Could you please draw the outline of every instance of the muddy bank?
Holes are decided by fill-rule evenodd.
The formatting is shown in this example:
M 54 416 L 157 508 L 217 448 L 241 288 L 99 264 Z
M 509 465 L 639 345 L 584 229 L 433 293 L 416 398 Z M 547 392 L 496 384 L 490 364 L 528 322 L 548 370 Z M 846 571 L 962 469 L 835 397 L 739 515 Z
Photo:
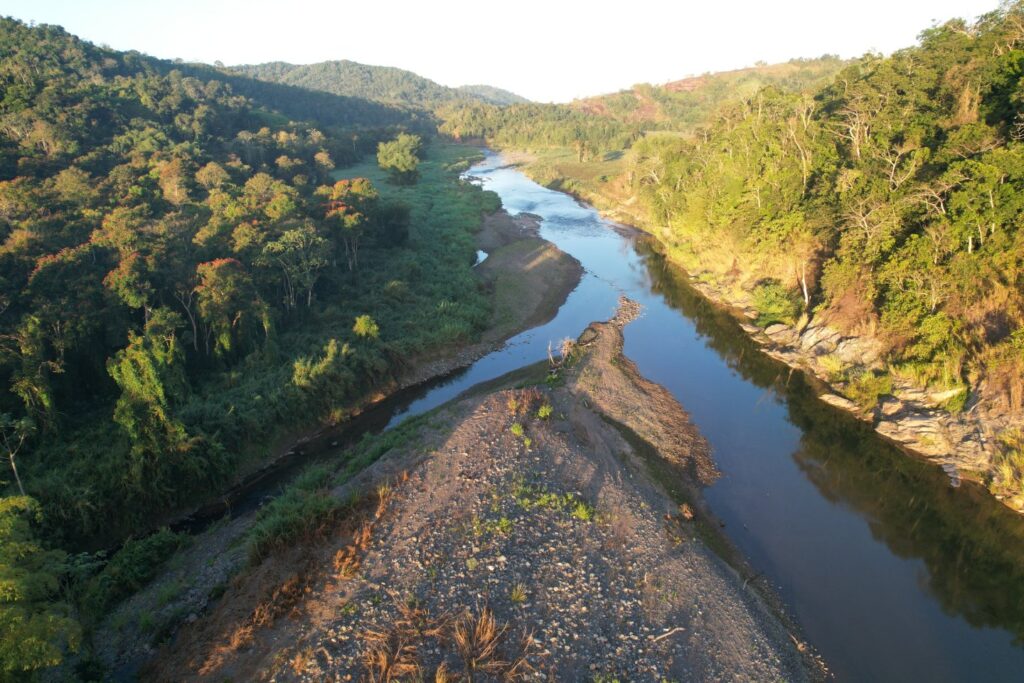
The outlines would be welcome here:
M 818 676 L 805 648 L 760 597 L 700 539 L 690 507 L 680 507 L 647 473 L 639 447 L 668 454 L 664 462 L 695 489 L 716 474 L 704 441 L 678 404 L 638 375 L 621 353 L 621 328 L 637 311 L 627 305 L 612 322 L 592 325 L 572 349 L 555 379 L 525 375 L 505 380 L 515 386 L 453 400 L 360 474 L 332 492 L 341 499 L 374 491 L 320 541 L 288 550 L 235 579 L 208 613 L 189 623 L 143 672 L 148 680 L 357 680 L 383 674 L 445 680 L 471 673 L 475 680 L 543 678 L 574 681 L 614 676 L 623 680 L 804 680 Z

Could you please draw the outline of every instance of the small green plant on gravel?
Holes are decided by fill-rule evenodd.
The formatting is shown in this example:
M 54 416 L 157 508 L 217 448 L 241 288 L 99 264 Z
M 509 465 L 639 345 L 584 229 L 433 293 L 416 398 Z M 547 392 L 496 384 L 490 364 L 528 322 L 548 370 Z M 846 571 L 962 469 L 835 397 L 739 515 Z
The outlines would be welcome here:
M 545 403 L 538 408 L 537 415 L 539 419 L 546 420 L 551 416 L 553 412 L 553 407 L 549 403 Z
M 474 571 L 480 562 L 475 558 L 471 557 L 466 559 L 466 566 L 469 571 Z
M 595 513 L 595 509 L 585 501 L 577 500 L 572 508 L 571 516 L 582 521 L 590 521 L 594 519 Z
M 494 533 L 497 533 L 503 535 L 508 535 L 513 530 L 514 524 L 511 519 L 504 516 L 493 522 L 491 527 Z
M 525 431 L 523 425 L 520 423 L 516 422 L 511 425 L 510 430 L 513 435 L 520 438 L 524 436 Z
M 521 482 L 513 488 L 513 498 L 518 506 L 525 510 L 544 509 L 559 512 L 568 513 L 571 517 L 584 521 L 594 521 L 597 517 L 596 509 L 577 495 L 573 493 L 561 494 L 549 491 L 542 487 Z
M 139 631 L 147 634 L 153 632 L 155 625 L 155 620 L 153 614 L 150 612 L 145 612 L 140 616 L 138 624 Z
M 522 603 L 526 601 L 527 597 L 526 587 L 525 584 L 520 582 L 515 584 L 511 589 L 509 598 L 514 603 Z
M 531 448 L 532 444 L 532 439 L 529 437 L 524 437 L 523 440 L 524 447 L 528 450 Z

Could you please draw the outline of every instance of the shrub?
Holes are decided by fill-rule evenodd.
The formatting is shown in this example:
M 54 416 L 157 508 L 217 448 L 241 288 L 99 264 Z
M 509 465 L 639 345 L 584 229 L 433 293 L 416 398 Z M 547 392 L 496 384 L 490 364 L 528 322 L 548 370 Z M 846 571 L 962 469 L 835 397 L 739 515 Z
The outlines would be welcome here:
M 1019 508 L 1024 507 L 1024 432 L 1018 429 L 1010 431 L 1002 435 L 999 440 L 1000 449 L 994 460 L 993 478 L 988 486 L 993 493 L 1007 497 Z
M 361 315 L 355 318 L 355 322 L 353 327 L 353 331 L 358 337 L 376 339 L 379 337 L 379 326 L 370 315 Z
M 114 605 L 141 589 L 156 576 L 168 558 L 184 545 L 188 538 L 187 534 L 179 534 L 164 528 L 142 539 L 129 540 L 113 556 L 103 569 L 86 583 L 83 598 L 83 608 L 89 613 L 96 616 L 102 615 Z
M 259 511 L 256 521 L 248 535 L 250 563 L 256 564 L 277 550 L 287 547 L 296 541 L 316 534 L 337 515 L 341 507 L 341 501 L 330 494 L 331 473 L 326 467 L 316 466 L 308 469 L 301 475 L 279 496 Z
M 776 323 L 794 324 L 800 312 L 800 305 L 791 292 L 777 282 L 768 282 L 760 285 L 754 290 L 753 303 L 758 315 L 756 322 L 761 328 Z
M 871 410 L 878 402 L 879 398 L 891 394 L 893 385 L 891 376 L 886 373 L 876 374 L 871 371 L 864 371 L 851 380 L 847 386 L 844 393 L 864 410 Z

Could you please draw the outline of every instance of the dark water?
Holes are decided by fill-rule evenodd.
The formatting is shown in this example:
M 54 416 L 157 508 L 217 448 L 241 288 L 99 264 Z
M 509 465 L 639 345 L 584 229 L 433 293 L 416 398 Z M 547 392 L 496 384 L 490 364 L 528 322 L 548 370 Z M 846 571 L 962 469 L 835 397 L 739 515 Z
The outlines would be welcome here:
M 405 393 L 375 410 L 361 430 L 375 431 L 442 404 L 470 387 L 544 358 L 548 344 L 579 334 L 589 321 L 609 318 L 621 292 L 643 304 L 644 315 L 625 329 L 625 352 L 646 376 L 674 392 L 710 442 L 723 477 L 706 491 L 706 498 L 732 540 L 776 590 L 839 680 L 918 681 L 1024 681 L 1024 521 L 969 484 L 953 490 L 941 469 L 902 454 L 861 423 L 819 401 L 810 380 L 761 354 L 728 314 L 706 302 L 687 285 L 684 274 L 666 264 L 642 238 L 627 230 L 620 230 L 568 196 L 539 186 L 492 154 L 469 173 L 500 196 L 510 213 L 529 212 L 542 216 L 541 234 L 584 264 L 585 277 L 550 323 L 515 337 L 507 347 L 444 380 Z

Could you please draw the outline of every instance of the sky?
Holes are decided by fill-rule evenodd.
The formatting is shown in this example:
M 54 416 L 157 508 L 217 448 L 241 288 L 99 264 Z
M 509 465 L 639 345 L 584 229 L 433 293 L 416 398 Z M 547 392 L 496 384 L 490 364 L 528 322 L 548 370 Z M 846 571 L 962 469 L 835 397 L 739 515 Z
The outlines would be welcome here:
M 855 57 L 870 50 L 885 53 L 913 44 L 922 29 L 954 17 L 972 18 L 996 8 L 999 0 L 620 0 L 435 0 L 337 0 L 329 1 L 295 0 L 1 0 L 0 14 L 38 23 L 56 24 L 87 40 L 122 50 L 137 50 L 156 57 L 231 64 L 283 61 L 301 64 L 340 59 L 405 68 L 445 85 L 486 84 L 507 89 L 534 100 L 564 102 L 575 98 L 617 91 L 640 82 L 661 83 L 703 73 L 826 54 Z

